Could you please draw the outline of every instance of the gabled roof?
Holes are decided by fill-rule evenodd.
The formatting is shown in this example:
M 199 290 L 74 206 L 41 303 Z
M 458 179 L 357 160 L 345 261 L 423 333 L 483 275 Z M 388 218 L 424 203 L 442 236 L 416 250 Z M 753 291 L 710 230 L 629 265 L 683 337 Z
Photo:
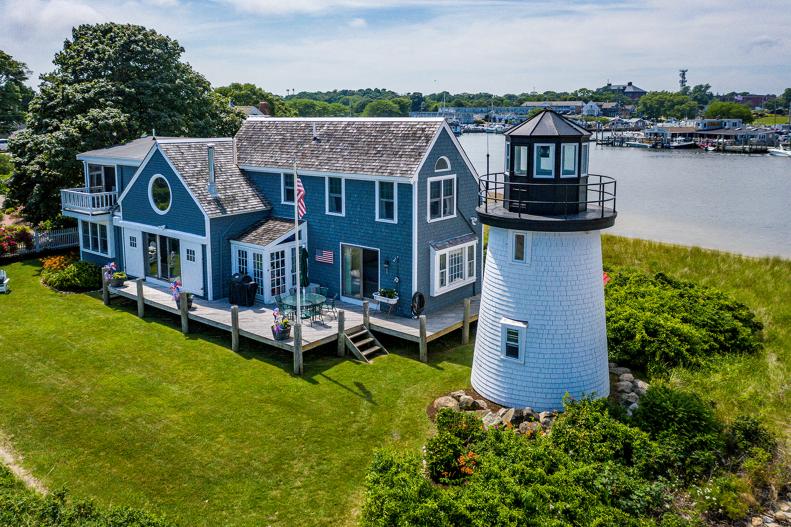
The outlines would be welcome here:
M 86 158 L 105 158 L 115 160 L 126 160 L 133 164 L 138 165 L 144 160 L 157 139 L 172 139 L 159 137 L 146 136 L 120 145 L 116 145 L 106 148 L 87 151 L 77 155 L 77 159 L 82 160 Z
M 520 125 L 517 125 L 504 133 L 508 136 L 516 136 L 523 137 L 527 136 L 546 137 L 552 136 L 563 137 L 588 137 L 592 134 L 582 127 L 565 118 L 552 110 L 545 110 Z
M 282 218 L 272 217 L 253 224 L 247 231 L 234 238 L 235 241 L 256 245 L 265 246 L 273 242 L 294 229 L 294 221 Z
M 160 149 L 187 185 L 189 189 L 205 212 L 209 217 L 231 214 L 269 210 L 272 206 L 234 163 L 233 154 L 233 140 L 229 138 L 197 139 L 180 138 L 169 140 L 156 140 Z M 215 177 L 218 197 L 212 197 L 208 191 L 208 144 L 213 144 L 215 151 Z
M 373 176 L 397 176 L 409 178 L 416 173 L 439 131 L 445 126 L 443 118 L 267 118 L 248 117 L 236 135 L 238 164 L 243 167 L 273 168 L 291 170 L 295 156 L 300 170 L 345 174 L 357 174 Z M 313 142 L 314 128 L 319 140 Z

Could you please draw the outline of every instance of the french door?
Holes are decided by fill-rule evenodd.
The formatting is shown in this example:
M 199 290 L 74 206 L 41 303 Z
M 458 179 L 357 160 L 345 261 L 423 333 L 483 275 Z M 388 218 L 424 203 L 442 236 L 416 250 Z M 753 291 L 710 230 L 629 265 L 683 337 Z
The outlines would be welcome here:
M 341 244 L 342 257 L 341 276 L 341 285 L 342 295 L 345 299 L 362 301 L 364 299 L 370 299 L 379 289 L 379 254 L 378 250 L 356 246 Z
M 287 253 L 285 249 L 271 251 L 269 254 L 269 297 L 273 300 L 275 296 L 284 294 L 288 292 L 287 277 Z
M 181 276 L 181 258 L 180 243 L 178 239 L 168 237 L 150 233 L 145 233 L 145 241 L 146 261 L 145 272 L 145 276 L 168 281 L 172 281 Z

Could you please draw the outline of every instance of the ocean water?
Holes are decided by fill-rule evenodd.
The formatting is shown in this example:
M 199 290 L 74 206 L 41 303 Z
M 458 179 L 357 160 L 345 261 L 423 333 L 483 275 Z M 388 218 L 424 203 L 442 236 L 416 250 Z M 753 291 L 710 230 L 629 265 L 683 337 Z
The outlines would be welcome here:
M 791 259 L 791 159 L 764 155 L 725 154 L 695 150 L 662 150 L 604 147 L 591 145 L 590 172 L 617 178 L 617 218 L 615 226 L 605 232 L 626 236 L 716 249 L 753 256 L 780 256 Z M 489 162 L 492 171 L 502 171 L 504 160 L 504 136 L 492 134 L 467 134 L 458 138 L 479 173 L 485 173 L 487 148 L 490 155 Z

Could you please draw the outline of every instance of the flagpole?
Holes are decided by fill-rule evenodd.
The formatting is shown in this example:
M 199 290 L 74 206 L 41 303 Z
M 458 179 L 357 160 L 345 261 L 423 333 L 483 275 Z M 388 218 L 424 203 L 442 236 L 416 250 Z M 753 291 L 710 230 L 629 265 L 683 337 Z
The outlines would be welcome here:
M 295 325 L 301 325 L 301 285 L 300 262 L 299 227 L 299 216 L 297 190 L 297 163 L 295 157 L 293 164 L 293 174 L 294 178 L 293 187 L 295 236 L 296 277 L 296 318 Z

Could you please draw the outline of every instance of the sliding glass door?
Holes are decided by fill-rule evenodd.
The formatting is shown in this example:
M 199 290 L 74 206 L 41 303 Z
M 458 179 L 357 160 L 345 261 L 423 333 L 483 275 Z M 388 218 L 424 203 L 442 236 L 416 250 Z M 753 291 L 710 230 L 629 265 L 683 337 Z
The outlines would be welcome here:
M 178 239 L 158 235 L 149 233 L 145 233 L 146 259 L 146 276 L 171 281 L 181 276 L 181 265 L 180 244 Z
M 347 298 L 361 300 L 365 298 L 372 298 L 374 293 L 379 290 L 379 254 L 378 250 L 349 245 L 342 245 L 342 275 L 341 280 L 342 284 L 342 295 Z

